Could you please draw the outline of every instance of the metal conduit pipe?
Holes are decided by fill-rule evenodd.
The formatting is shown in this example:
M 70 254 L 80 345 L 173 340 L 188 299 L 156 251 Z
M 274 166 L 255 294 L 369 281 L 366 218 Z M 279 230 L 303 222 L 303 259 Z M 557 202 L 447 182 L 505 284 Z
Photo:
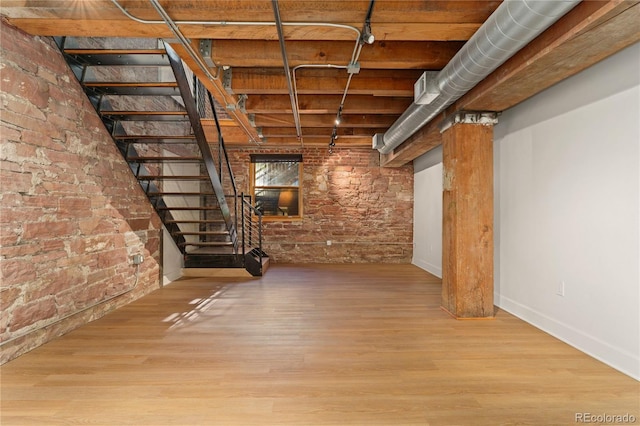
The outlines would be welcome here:
M 149 0 L 164 20 L 144 20 L 133 15 L 122 6 L 118 0 L 111 0 L 114 5 L 126 16 L 133 21 L 144 24 L 167 24 L 186 49 L 190 55 L 210 80 L 218 80 L 218 73 L 215 77 L 211 74 L 206 64 L 203 64 L 198 54 L 194 52 L 190 45 L 188 40 L 179 29 L 177 25 L 235 25 L 250 26 L 279 25 L 275 22 L 243 21 L 234 22 L 222 21 L 173 21 L 159 3 L 155 0 Z M 357 34 L 357 40 L 361 38 L 361 33 L 359 29 L 350 25 L 327 23 L 301 22 L 281 22 L 278 29 L 279 35 L 281 31 L 281 26 L 320 26 L 338 28 L 353 31 Z M 300 121 L 299 114 L 295 113 L 296 127 L 298 136 L 301 137 Z M 238 119 L 238 123 L 242 126 L 249 136 L 251 133 L 244 125 L 241 120 Z M 291 83 L 289 81 L 290 91 L 290 96 L 294 97 L 291 93 Z M 230 111 L 234 116 L 238 117 L 235 111 Z M 254 143 L 259 144 L 259 142 L 253 140 Z M 297 105 L 297 101 L 291 105 Z M 289 79 L 290 81 L 291 77 L 289 72 Z M 218 92 L 223 95 L 218 88 Z
M 213 77 L 208 70 L 207 66 L 192 48 L 189 41 L 182 33 L 174 21 L 170 17 L 164 9 L 157 0 L 150 0 L 150 2 L 163 19 L 163 22 L 168 25 L 171 30 L 174 34 L 180 41 L 189 54 L 195 60 L 199 67 L 203 69 L 207 74 L 208 78 L 215 79 L 217 78 L 217 76 Z
M 305 68 L 320 68 L 343 69 L 347 69 L 348 66 L 337 65 L 331 64 L 305 64 L 303 65 L 299 65 L 293 68 L 292 71 L 293 90 L 295 101 L 296 108 L 299 114 L 300 107 L 298 94 L 297 87 L 297 82 L 296 73 L 298 69 Z M 300 143 L 303 143 L 302 139 Z
M 279 9 L 278 0 L 272 0 L 272 5 L 281 51 L 285 74 L 286 72 L 288 90 L 294 118 L 294 122 L 296 130 L 296 134 L 298 141 L 302 141 L 302 133 L 300 117 L 297 102 L 297 95 L 294 91 L 294 85 L 292 81 L 291 68 L 290 70 L 286 49 L 281 17 Z
M 435 85 L 439 94 L 428 104 L 420 104 L 412 103 L 408 108 L 383 135 L 381 147 L 375 147 L 383 154 L 388 154 L 446 108 L 466 93 L 512 56 L 580 2 L 580 0 L 505 0 L 443 69 L 435 76 Z
M 235 21 L 181 20 L 177 20 L 173 22 L 177 25 L 200 25 L 223 26 L 228 25 L 251 26 L 276 26 L 275 22 L 249 21 Z M 283 26 L 320 26 L 338 28 L 350 30 L 356 32 L 359 38 L 361 34 L 359 29 L 350 25 L 320 22 L 283 22 Z M 164 21 L 150 20 L 141 19 L 133 15 L 117 2 L 119 0 L 111 0 L 118 8 L 122 13 L 130 19 L 143 24 L 164 24 Z
M 209 70 L 208 66 L 204 64 L 201 58 L 192 48 L 189 41 L 182 33 L 178 27 L 177 23 L 171 19 L 171 18 L 157 0 L 150 0 L 150 2 L 163 19 L 163 21 L 158 21 L 169 26 L 170 29 L 179 40 L 188 53 L 197 64 L 198 66 L 211 81 L 218 79 L 218 75 L 213 76 Z M 255 139 L 251 136 L 251 132 L 237 116 L 233 110 L 232 112 L 238 122 L 254 144 L 260 145 Z M 132 17 L 119 4 L 117 0 L 112 0 L 113 3 L 119 8 L 129 17 Z M 214 86 L 223 97 L 224 95 L 217 86 Z

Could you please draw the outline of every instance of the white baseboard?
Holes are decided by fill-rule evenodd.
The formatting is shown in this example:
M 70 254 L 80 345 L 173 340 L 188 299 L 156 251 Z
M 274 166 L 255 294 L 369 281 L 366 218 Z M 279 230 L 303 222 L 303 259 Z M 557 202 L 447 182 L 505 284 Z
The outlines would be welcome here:
M 495 304 L 500 308 L 519 318 L 594 358 L 633 378 L 640 381 L 640 357 L 606 342 L 581 330 L 557 320 L 509 298 L 504 296 L 496 295 Z
M 177 270 L 172 272 L 168 274 L 163 275 L 163 285 L 166 285 L 182 277 L 182 273 L 181 270 Z
M 423 269 L 439 278 L 442 278 L 442 268 L 439 266 L 430 263 L 425 260 L 421 259 L 413 259 L 412 264 L 413 264 Z

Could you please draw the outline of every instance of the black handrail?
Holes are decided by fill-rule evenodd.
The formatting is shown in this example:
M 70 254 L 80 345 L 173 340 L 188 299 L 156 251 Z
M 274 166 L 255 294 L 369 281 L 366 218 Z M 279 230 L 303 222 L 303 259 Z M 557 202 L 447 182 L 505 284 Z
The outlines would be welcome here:
M 251 204 L 251 197 L 241 193 L 242 207 L 242 235 L 243 255 L 246 255 L 245 248 L 248 247 L 254 247 L 254 252 L 258 257 L 261 265 L 262 263 L 262 258 L 265 257 L 263 250 L 262 219 L 262 213 Z M 257 242 L 255 239 L 254 234 L 257 234 Z
M 181 59 L 169 44 L 165 42 L 165 47 L 169 61 L 174 73 L 179 88 L 184 101 L 184 105 L 190 120 L 196 141 L 200 149 L 203 161 L 208 173 L 210 182 L 216 196 L 221 213 L 227 228 L 231 233 L 235 233 L 235 225 L 232 220 L 229 208 L 224 195 L 224 190 L 216 169 L 215 163 L 206 139 L 195 100 L 190 88 L 188 80 Z
M 170 62 L 183 97 L 185 106 L 191 122 L 195 138 L 201 151 L 203 160 L 209 176 L 234 247 L 234 253 L 238 254 L 239 249 L 238 245 L 242 244 L 242 256 L 247 257 L 246 247 L 250 248 L 250 254 L 258 259 L 260 271 L 262 271 L 262 260 L 267 255 L 263 252 L 262 213 L 252 205 L 251 198 L 243 194 L 239 196 L 231 165 L 224 141 L 220 124 L 212 95 L 199 80 L 195 79 L 193 90 L 199 100 L 203 100 L 200 92 L 201 88 L 206 91 L 218 134 L 218 159 L 219 167 L 217 168 L 203 129 L 199 107 L 190 88 L 182 62 L 175 52 L 169 45 L 165 44 Z M 231 214 L 222 183 L 223 173 L 223 160 L 229 175 L 229 182 L 233 192 L 234 208 L 234 216 L 232 221 Z M 241 223 L 242 238 L 241 243 L 238 233 L 239 219 Z M 238 217 L 238 205 L 240 199 L 241 218 Z M 202 105 L 204 114 L 206 107 Z
M 222 176 L 222 165 L 223 155 L 230 181 L 233 192 L 235 222 L 237 227 L 238 221 L 238 193 L 235 179 L 229 159 L 225 144 L 214 101 L 211 94 L 207 89 L 207 93 L 210 106 L 212 110 L 213 116 L 218 134 L 218 138 L 219 144 L 218 143 L 219 153 L 220 173 Z M 236 253 L 237 251 L 237 245 L 236 247 Z

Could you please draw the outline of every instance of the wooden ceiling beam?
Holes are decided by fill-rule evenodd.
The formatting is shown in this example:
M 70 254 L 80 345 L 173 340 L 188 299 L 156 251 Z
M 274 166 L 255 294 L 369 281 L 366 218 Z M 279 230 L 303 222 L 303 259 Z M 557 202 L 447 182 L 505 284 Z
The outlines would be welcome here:
M 567 16 L 519 52 L 516 58 L 508 61 L 494 73 L 479 84 L 455 104 L 456 109 L 480 109 L 498 111 L 506 110 L 558 82 L 570 77 L 616 52 L 640 40 L 640 1 L 619 0 L 606 2 L 584 2 L 575 7 L 575 12 Z
M 81 20 L 66 18 L 45 19 L 39 18 L 7 18 L 8 22 L 30 34 L 44 36 L 105 37 L 130 37 L 173 38 L 173 35 L 165 23 L 149 24 L 135 23 L 124 16 L 112 19 Z M 468 40 L 479 27 L 480 23 L 426 23 L 401 22 L 377 24 L 373 32 L 378 41 L 461 41 Z M 221 25 L 183 24 L 178 26 L 186 37 L 196 39 L 231 40 L 278 40 L 277 30 L 273 24 L 257 25 L 239 25 L 229 24 Z M 283 31 L 286 39 L 299 41 L 308 40 L 355 42 L 357 34 L 353 31 L 341 28 L 329 27 L 285 26 Z M 360 23 L 349 23 L 356 28 L 360 28 Z
M 460 0 L 456 1 L 446 0 L 433 1 L 415 0 L 406 1 L 388 0 L 379 0 L 375 5 L 371 23 L 415 22 L 420 23 L 445 23 L 458 22 L 481 23 L 490 15 L 501 2 L 500 0 Z M 180 1 L 162 0 L 161 4 L 174 21 L 242 21 L 273 22 L 273 13 L 271 2 L 263 0 L 244 0 L 240 1 L 218 0 Z M 62 2 L 58 0 L 40 0 L 36 2 L 21 0 L 3 0 L 3 14 L 15 18 L 31 18 L 50 19 L 67 18 L 81 20 L 118 19 L 123 13 L 109 0 L 87 0 L 71 2 Z M 279 7 L 283 22 L 335 22 L 346 23 L 353 22 L 357 28 L 361 27 L 369 6 L 370 0 L 341 0 L 338 7 L 328 7 L 327 1 L 311 0 L 280 0 Z M 158 20 L 158 14 L 148 0 L 119 0 L 120 5 L 133 15 L 144 20 Z
M 220 120 L 222 135 L 225 143 L 252 143 L 254 144 L 260 140 L 260 138 L 255 139 L 256 142 L 251 142 L 245 131 L 234 121 L 229 119 Z M 218 132 L 214 120 L 210 119 L 203 119 L 202 122 L 206 138 L 209 143 L 214 143 L 218 142 Z
M 263 148 L 276 147 L 282 147 L 298 145 L 311 146 L 316 146 L 329 147 L 330 137 L 308 137 L 304 136 L 301 143 L 296 137 L 279 138 L 277 137 L 272 138 L 270 137 L 265 139 L 265 142 L 261 145 Z M 363 137 L 351 138 L 339 138 L 336 142 L 336 146 L 342 148 L 353 147 L 365 148 L 363 147 L 371 148 L 371 137 L 361 136 Z
M 171 46 L 209 91 L 214 99 L 222 106 L 226 108 L 227 105 L 236 105 L 239 99 L 232 94 L 229 94 L 225 89 L 220 79 L 211 79 L 206 75 L 204 70 L 199 67 L 194 58 L 190 56 L 182 44 L 176 43 Z M 237 109 L 235 110 L 227 110 L 228 114 L 235 119 L 236 122 L 246 135 L 248 139 L 258 140 L 258 133 L 252 125 L 247 115 Z M 209 70 L 210 74 L 216 77 L 216 70 Z M 198 50 L 194 42 L 192 48 L 196 53 Z
M 47 36 L 90 37 L 130 37 L 153 38 L 173 38 L 174 36 L 166 24 L 157 24 L 149 25 L 137 24 L 125 17 L 112 20 L 81 20 L 65 18 L 53 18 L 49 19 L 35 18 L 14 18 L 8 17 L 7 20 L 10 24 L 32 35 Z M 1 13 L 5 13 L 4 6 Z
M 409 42 L 383 41 L 364 46 L 358 61 L 362 69 L 408 69 L 441 70 L 462 46 L 464 42 Z M 276 41 L 250 40 L 213 40 L 211 51 L 211 60 L 218 66 L 245 67 L 281 67 L 283 62 L 280 44 Z M 346 41 L 334 41 L 330 43 L 323 41 L 286 41 L 288 63 L 291 68 L 301 65 L 349 65 L 354 49 L 354 43 Z
M 628 46 L 640 40 L 640 29 L 637 24 L 640 20 L 640 1 L 636 0 L 585 1 L 579 4 L 566 15 L 490 75 L 445 111 L 405 141 L 391 153 L 381 156 L 381 165 L 389 167 L 400 167 L 442 143 L 438 128 L 441 119 L 462 110 L 503 111 L 517 104 L 564 79 L 569 77 Z
M 337 135 L 341 138 L 357 138 L 366 137 L 370 139 L 373 134 L 381 130 L 380 128 L 361 128 L 357 127 L 341 128 L 337 128 Z M 263 135 L 268 138 L 277 137 L 296 137 L 296 129 L 293 127 L 263 127 L 262 130 Z M 322 137 L 329 138 L 332 133 L 332 127 L 304 127 L 301 134 L 305 137 Z
M 362 115 L 343 115 L 340 127 L 345 128 L 355 127 L 378 128 L 387 128 L 396 120 L 396 115 Z M 293 115 L 289 114 L 261 114 L 255 116 L 255 121 L 256 127 L 295 127 Z M 303 128 L 312 127 L 325 127 L 331 129 L 335 126 L 335 115 L 327 114 L 317 115 L 303 115 L 299 117 Z
M 401 114 L 413 102 L 413 97 L 378 97 L 367 95 L 354 95 L 350 94 L 346 97 L 343 112 L 347 114 Z M 250 95 L 246 101 L 245 107 L 248 113 L 292 113 L 291 101 L 289 95 Z M 298 95 L 299 110 L 301 114 L 336 114 L 342 98 L 341 95 Z
M 355 75 L 351 82 L 348 94 L 359 95 L 387 96 L 398 97 L 413 97 L 414 83 L 421 74 L 421 70 L 381 70 L 377 71 L 369 70 L 362 70 L 359 74 Z M 284 70 L 272 68 L 266 69 L 244 68 L 232 68 L 231 87 L 231 92 L 235 94 L 264 94 L 288 94 L 288 90 Z M 325 69 L 302 69 L 297 75 L 296 83 L 299 95 L 309 94 L 313 95 L 318 93 L 334 95 L 343 93 L 347 82 L 347 70 Z

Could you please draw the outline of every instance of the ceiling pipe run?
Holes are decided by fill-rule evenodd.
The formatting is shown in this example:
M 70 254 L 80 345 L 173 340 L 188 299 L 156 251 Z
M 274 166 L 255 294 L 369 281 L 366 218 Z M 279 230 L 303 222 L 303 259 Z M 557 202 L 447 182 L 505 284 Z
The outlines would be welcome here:
M 252 26 L 278 26 L 279 39 L 283 40 L 282 34 L 282 27 L 289 26 L 329 27 L 343 29 L 355 32 L 358 40 L 362 37 L 359 29 L 350 25 L 319 22 L 275 22 L 247 21 L 224 21 L 192 20 L 188 21 L 172 20 L 168 14 L 157 0 L 150 0 L 151 4 L 161 16 L 164 20 L 144 20 L 133 15 L 120 4 L 118 0 L 110 0 L 125 16 L 133 21 L 146 25 L 155 24 L 167 24 L 171 30 L 187 51 L 192 58 L 211 81 L 216 81 L 219 77 L 219 71 L 215 76 L 210 73 L 208 65 L 204 64 L 199 56 L 191 47 L 189 40 L 183 35 L 178 26 L 181 25 L 201 25 L 222 26 L 229 25 Z M 260 142 L 254 140 L 251 132 L 243 123 L 239 118 L 235 109 L 226 109 L 233 115 L 253 142 L 260 145 Z M 300 138 L 301 132 L 299 121 L 299 114 L 296 113 L 297 121 L 296 129 Z M 223 97 L 226 95 L 216 86 L 214 86 Z M 277 0 L 273 1 L 277 6 Z M 295 104 L 297 107 L 297 100 Z
M 289 64 L 285 44 L 282 22 L 279 9 L 278 0 L 272 0 L 272 5 L 278 36 L 283 62 L 289 94 L 295 125 L 297 138 L 300 143 L 302 139 L 302 132 L 300 118 L 296 98 L 294 91 L 294 86 L 292 80 L 291 70 Z
M 276 26 L 275 22 L 265 21 L 227 21 L 205 20 L 174 20 L 173 22 L 177 25 L 194 25 L 217 26 Z M 348 25 L 323 22 L 283 22 L 282 26 L 305 26 L 330 27 L 349 30 L 355 32 L 359 38 L 361 34 L 358 28 Z M 111 0 L 118 9 L 126 16 L 133 21 L 144 24 L 163 24 L 166 22 L 162 20 L 147 20 L 139 18 L 131 14 L 126 8 L 119 4 L 118 0 Z
M 354 74 L 359 73 L 360 69 L 359 63 L 357 62 L 361 53 L 362 49 L 365 44 L 373 44 L 375 38 L 371 30 L 371 18 L 375 2 L 375 0 L 370 0 L 370 2 L 361 34 L 361 35 L 357 41 L 351 61 L 347 67 L 348 77 L 346 84 L 336 116 L 329 144 L 329 154 L 333 154 L 333 149 L 336 144 L 335 142 L 338 137 L 338 127 L 341 123 L 344 106 L 351 82 Z
M 450 105 L 465 94 L 507 60 L 580 2 L 580 0 L 505 0 L 443 69 L 429 82 L 430 102 L 425 104 L 412 103 L 407 109 L 384 134 L 376 134 L 373 138 L 374 148 L 383 154 L 388 154 Z

